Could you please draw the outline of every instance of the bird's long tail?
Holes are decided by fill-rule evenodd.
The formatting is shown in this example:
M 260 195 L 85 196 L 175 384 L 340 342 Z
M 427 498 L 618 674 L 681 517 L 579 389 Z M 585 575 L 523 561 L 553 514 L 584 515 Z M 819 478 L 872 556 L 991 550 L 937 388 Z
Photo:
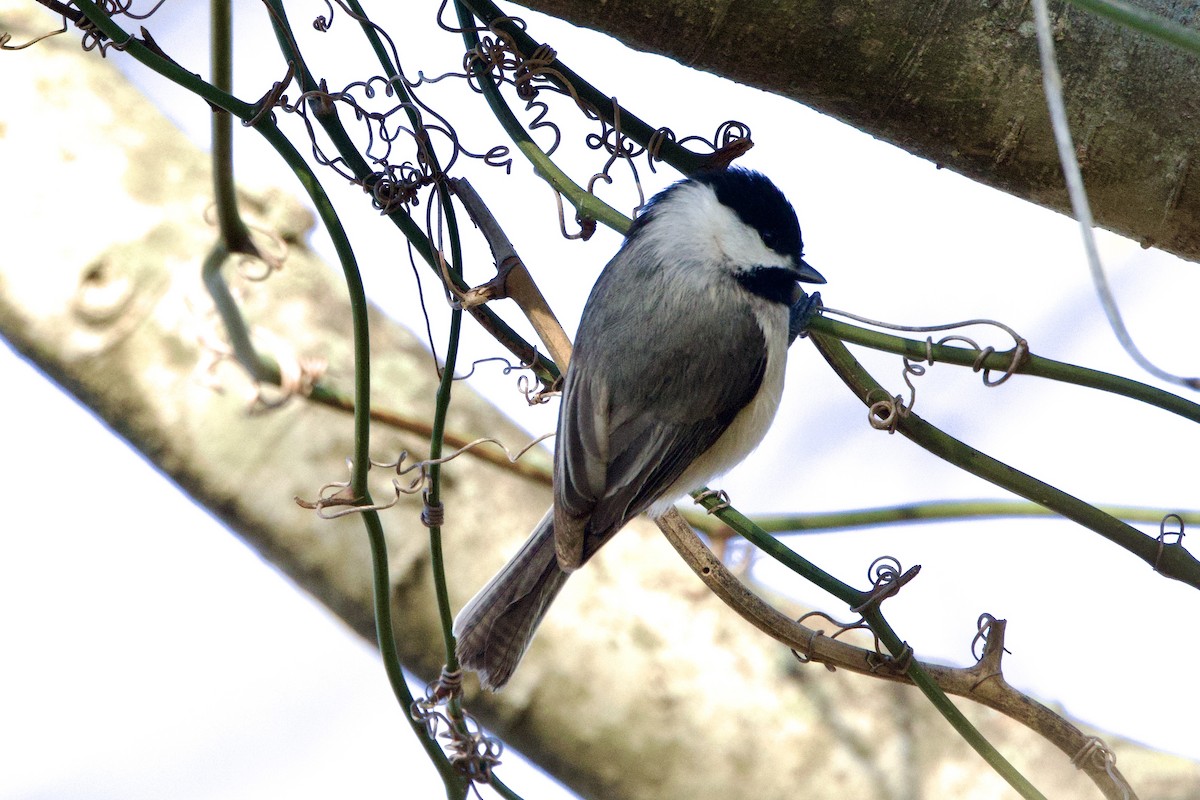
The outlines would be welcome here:
M 508 681 L 523 655 L 539 623 L 568 576 L 558 567 L 554 542 L 553 514 L 551 509 L 542 519 L 522 547 L 502 569 L 459 613 L 454 624 L 459 660 L 464 667 L 476 671 L 483 686 L 491 690 L 498 690 Z

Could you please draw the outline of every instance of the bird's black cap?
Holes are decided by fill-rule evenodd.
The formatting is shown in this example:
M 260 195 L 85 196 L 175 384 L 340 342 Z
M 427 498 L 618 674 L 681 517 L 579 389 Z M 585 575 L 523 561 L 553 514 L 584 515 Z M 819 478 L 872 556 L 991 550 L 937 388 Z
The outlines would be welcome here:
M 724 169 L 697 173 L 691 179 L 710 186 L 721 203 L 735 212 L 741 221 L 757 230 L 766 246 L 779 253 L 795 257 L 802 282 L 824 283 L 825 279 L 802 259 L 803 245 L 800 227 L 793 207 L 781 190 L 768 178 L 759 172 L 737 167 Z
M 768 247 L 782 254 L 799 256 L 803 248 L 800 228 L 794 209 L 786 197 L 771 180 L 761 173 L 741 168 L 732 167 L 727 169 L 698 173 L 692 177 L 695 181 L 709 185 L 721 203 L 734 211 L 744 223 L 756 229 Z

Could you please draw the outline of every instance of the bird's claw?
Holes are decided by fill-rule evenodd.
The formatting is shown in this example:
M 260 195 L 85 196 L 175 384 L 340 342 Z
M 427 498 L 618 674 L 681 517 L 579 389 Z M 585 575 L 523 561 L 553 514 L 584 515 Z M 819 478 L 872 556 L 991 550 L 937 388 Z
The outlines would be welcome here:
M 804 338 L 807 334 L 807 328 L 812 319 L 820 310 L 823 306 L 820 293 L 815 291 L 810 295 L 800 289 L 800 298 L 790 307 L 789 320 L 789 345 L 798 337 Z

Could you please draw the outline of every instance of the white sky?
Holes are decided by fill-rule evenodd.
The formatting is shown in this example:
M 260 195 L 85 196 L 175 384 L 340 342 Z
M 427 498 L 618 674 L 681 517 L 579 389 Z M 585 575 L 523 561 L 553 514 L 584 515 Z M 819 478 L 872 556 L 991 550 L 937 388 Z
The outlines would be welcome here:
M 371 650 L 196 508 L 93 419 L 5 349 L 0 351 L 0 384 L 6 388 L 8 418 L 0 480 L 21 494 L 0 534 L 0 638 L 7 652 L 0 689 L 0 797 L 149 798 L 315 797 L 397 793 L 396 776 L 404 769 L 404 796 L 441 796 L 440 784 L 422 760 Z M 1023 333 L 1036 353 L 1149 381 L 1118 348 L 1091 289 L 1077 231 L 1072 221 L 966 180 L 792 103 L 706 76 L 530 13 L 532 35 L 553 44 L 569 64 L 651 122 L 707 136 L 726 118 L 748 122 L 757 145 L 741 163 L 767 172 L 792 198 L 804 227 L 808 258 L 830 281 L 821 291 L 828 305 L 911 325 L 993 316 Z M 966 664 L 977 615 L 985 611 L 1009 620 L 1007 676 L 1013 683 L 1101 728 L 1199 759 L 1200 693 L 1192 668 L 1200 649 L 1181 627 L 1200 599 L 1086 530 L 1058 521 L 994 521 L 902 527 L 795 538 L 791 545 L 836 576 L 861 585 L 870 560 L 886 552 L 925 569 L 890 606 L 889 619 L 922 657 Z M 970 372 L 939 364 L 920 383 L 918 413 L 973 445 L 1087 500 L 1175 509 L 1197 506 L 1194 456 L 1200 435 L 1194 424 L 1121 400 L 1025 378 L 988 390 Z M 770 440 L 722 485 L 743 511 L 822 510 L 954 497 L 1004 497 L 1003 493 L 938 462 L 905 440 L 868 429 L 864 411 L 805 342 L 794 346 L 785 401 Z M 1200 281 L 1196 267 L 1105 233 L 1101 246 L 1128 325 L 1146 353 L 1168 368 L 1195 375 L 1193 314 Z M 531 201 L 529 212 L 502 203 L 499 215 L 569 330 L 573 330 L 588 287 L 619 241 L 603 232 L 586 245 L 558 238 L 551 195 L 518 157 L 513 170 Z M 258 25 L 258 4 L 239 3 L 238 94 L 252 100 L 284 72 Z M 199 143 L 207 145 L 208 107 L 113 55 Z M 200 23 L 168 5 L 155 38 L 184 65 L 206 74 L 207 57 Z M 460 41 L 430 24 L 436 2 L 423 0 L 425 35 L 413 35 L 408 70 L 436 74 L 459 61 Z M 476 384 L 535 434 L 552 429 L 554 409 L 526 410 L 510 378 L 484 366 Z M 380 264 L 365 277 L 374 299 L 411 324 L 415 317 L 411 272 Z M 397 244 L 393 231 L 348 189 L 335 196 L 360 251 Z M 274 170 L 252 133 L 237 132 L 242 180 L 300 191 L 288 173 Z M 837 603 L 763 562 L 758 574 L 841 617 Z M 528 797 L 553 797 L 537 776 L 506 766 L 505 781 Z M 78 483 L 30 482 L 29 475 L 60 474 L 62 457 L 79 458 Z M 863 356 L 883 383 L 900 388 L 898 360 Z M 496 353 L 483 337 L 470 331 L 463 363 Z M 117 491 L 146 497 L 147 506 L 107 513 Z M 298 31 L 325 8 L 315 3 L 290 9 Z M 503 185 L 473 166 L 470 176 L 485 196 Z M 352 55 L 340 55 L 330 83 L 351 80 Z M 581 177 L 597 162 L 572 160 L 564 144 L 563 163 Z M 4 54 L 5 74 L 22 80 L 20 54 Z M 665 167 L 646 179 L 654 190 L 677 177 Z M 501 139 L 483 130 L 468 143 L 480 151 Z M 436 298 L 430 304 L 439 348 L 444 312 Z M 604 197 L 628 210 L 630 194 L 616 187 Z M 71 453 L 46 452 L 46 441 L 72 442 Z M 343 42 L 354 39 L 344 15 L 334 25 Z

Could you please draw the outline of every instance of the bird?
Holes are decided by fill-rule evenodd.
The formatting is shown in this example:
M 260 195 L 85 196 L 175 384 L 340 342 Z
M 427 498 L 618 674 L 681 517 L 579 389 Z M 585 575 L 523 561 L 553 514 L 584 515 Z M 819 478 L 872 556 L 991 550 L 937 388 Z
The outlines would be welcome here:
M 696 173 L 655 194 L 634 220 L 619 250 L 601 272 L 585 304 L 563 386 L 557 429 L 553 477 L 553 505 L 510 561 L 458 614 L 453 627 L 460 666 L 476 672 L 483 687 L 496 692 L 509 681 L 549 606 L 569 576 L 633 518 L 644 512 L 656 518 L 687 492 L 699 489 L 743 460 L 764 438 L 782 397 L 787 349 L 820 296 L 809 297 L 797 282 L 824 284 L 826 279 L 804 260 L 801 230 L 793 207 L 781 190 L 764 174 L 738 166 Z

